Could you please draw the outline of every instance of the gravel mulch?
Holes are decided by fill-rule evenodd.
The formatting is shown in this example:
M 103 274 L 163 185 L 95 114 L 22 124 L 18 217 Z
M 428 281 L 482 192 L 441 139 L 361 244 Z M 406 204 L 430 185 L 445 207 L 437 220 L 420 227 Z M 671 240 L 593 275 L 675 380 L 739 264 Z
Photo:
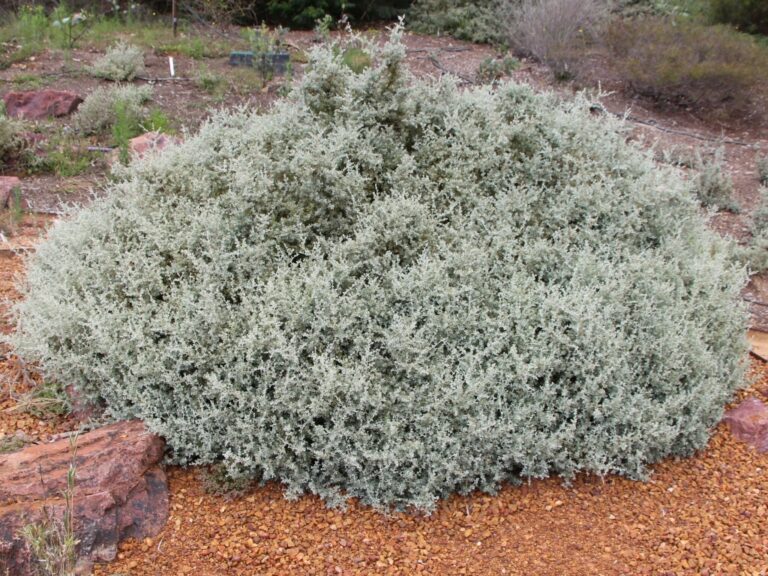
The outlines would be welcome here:
M 309 575 L 427 574 L 436 575 L 615 575 L 640 576 L 724 575 L 765 576 L 768 566 L 768 454 L 761 454 L 734 439 L 721 423 L 706 450 L 690 459 L 664 461 L 653 468 L 653 476 L 646 483 L 615 477 L 580 476 L 568 487 L 559 479 L 537 480 L 519 487 L 504 487 L 497 496 L 481 494 L 449 498 L 430 516 L 402 514 L 385 515 L 354 503 L 346 511 L 328 510 L 318 498 L 307 496 L 294 501 L 285 500 L 278 485 L 270 484 L 233 500 L 207 494 L 194 470 L 170 469 L 171 517 L 165 529 L 156 538 L 123 543 L 116 562 L 97 568 L 96 575 Z M 760 394 L 756 388 L 768 382 L 768 366 L 755 363 L 752 370 L 760 383 L 741 395 Z

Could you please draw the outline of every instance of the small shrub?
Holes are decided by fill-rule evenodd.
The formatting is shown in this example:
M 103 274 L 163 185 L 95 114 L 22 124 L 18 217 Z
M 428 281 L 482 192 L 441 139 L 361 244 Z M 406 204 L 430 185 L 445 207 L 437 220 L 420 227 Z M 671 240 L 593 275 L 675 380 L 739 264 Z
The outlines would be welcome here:
M 120 41 L 107 50 L 106 54 L 97 60 L 88 70 L 91 75 L 113 81 L 131 81 L 145 72 L 144 58 L 142 50 L 136 46 L 124 43 Z
M 332 16 L 327 14 L 320 18 L 315 21 L 315 25 L 313 30 L 315 35 L 315 40 L 318 42 L 330 42 L 331 38 L 331 31 L 334 25 L 334 20 Z
M 697 150 L 688 146 L 679 146 L 675 145 L 669 148 L 661 150 L 658 156 L 659 161 L 675 166 L 687 168 L 695 168 L 699 162 L 699 156 Z
M 64 500 L 64 508 L 61 518 L 56 518 L 48 506 L 43 506 L 43 520 L 24 526 L 21 531 L 21 535 L 28 547 L 34 560 L 35 572 L 41 576 L 75 576 L 77 559 L 76 552 L 78 541 L 75 536 L 74 523 L 74 505 L 77 459 L 77 442 L 78 434 L 70 435 L 70 463 L 66 480 L 66 487 L 62 493 Z
M 45 41 L 48 35 L 49 27 L 49 22 L 45 13 L 43 6 L 23 5 L 19 12 L 17 22 L 17 28 L 21 42 L 25 44 L 32 44 L 41 43 Z
M 768 155 L 762 156 L 757 154 L 756 159 L 756 166 L 759 180 L 761 184 L 768 185 Z
M 624 17 L 653 16 L 678 17 L 702 17 L 706 9 L 704 5 L 707 0 L 617 0 L 613 2 L 613 11 Z
M 159 132 L 168 134 L 173 132 L 172 123 L 171 119 L 159 108 L 152 108 L 140 124 L 141 129 L 146 132 Z
M 143 105 L 151 99 L 152 89 L 148 86 L 117 85 L 108 87 L 100 87 L 87 96 L 74 117 L 74 125 L 77 130 L 85 134 L 98 134 L 111 130 L 117 120 L 118 108 L 122 106 L 127 117 L 138 122 L 147 113 Z
M 16 17 L 10 16 L 6 24 L 0 27 L 0 41 L 4 45 L 0 53 L 0 69 L 6 68 L 12 64 L 23 60 L 44 50 L 49 34 L 49 23 L 42 6 L 22 5 Z
M 408 11 L 407 20 L 410 28 L 416 32 L 437 35 L 441 34 L 450 35 L 458 39 L 487 43 L 504 44 L 507 40 L 507 34 L 503 23 L 499 17 L 501 7 L 505 5 L 505 0 L 416 0 Z
M 707 159 L 696 153 L 696 168 L 698 172 L 694 179 L 694 187 L 695 193 L 703 206 L 738 212 L 740 208 L 732 199 L 733 189 L 733 183 L 724 160 L 724 152 L 719 148 L 711 159 Z
M 768 3 L 764 0 L 709 0 L 709 14 L 714 22 L 731 25 L 745 32 L 756 34 L 768 35 Z
M 766 81 L 762 72 L 768 68 L 768 51 L 749 37 L 722 26 L 706 26 L 690 21 L 672 21 L 660 19 L 636 19 L 613 22 L 607 35 L 607 41 L 618 67 L 630 90 L 640 95 L 675 105 L 707 110 L 719 110 L 733 116 L 760 112 L 753 108 L 753 93 Z
M 125 101 L 119 101 L 115 103 L 115 120 L 112 129 L 112 133 L 113 143 L 117 148 L 119 152 L 119 159 L 121 163 L 127 164 L 130 158 L 130 139 L 140 134 L 139 119 L 133 112 L 129 111 Z
M 222 76 L 212 72 L 206 66 L 201 66 L 198 70 L 195 80 L 196 85 L 210 94 L 220 94 L 225 84 L 225 80 Z
M 22 449 L 26 444 L 25 440 L 17 435 L 12 436 L 3 436 L 0 440 L 0 455 L 15 452 Z
M 508 27 L 509 42 L 518 52 L 530 55 L 550 66 L 557 78 L 565 79 L 574 75 L 575 66 L 586 43 L 592 42 L 608 15 L 608 5 L 606 0 L 510 0 L 505 6 L 505 17 Z
M 476 73 L 477 82 L 482 83 L 490 83 L 498 81 L 515 70 L 519 67 L 519 61 L 514 58 L 508 57 L 501 59 L 488 57 L 481 62 Z
M 436 500 L 455 492 L 494 491 L 502 482 L 583 471 L 644 477 L 647 464 L 671 455 L 687 455 L 704 446 L 744 375 L 746 314 L 739 296 L 745 274 L 732 262 L 728 243 L 709 230 L 685 181 L 626 140 L 617 119 L 593 117 L 586 97 L 567 102 L 514 84 L 463 90 L 450 78 L 431 83 L 411 78 L 404 64 L 406 51 L 397 28 L 387 46 L 368 48 L 373 66 L 355 74 L 334 46 L 318 48 L 292 94 L 264 113 L 242 110 L 216 112 L 194 137 L 122 169 L 125 176 L 110 183 L 106 196 L 55 225 L 29 259 L 16 331 L 8 337 L 17 352 L 42 368 L 45 378 L 74 385 L 83 398 L 104 402 L 113 418 L 139 417 L 168 441 L 174 463 L 223 464 L 228 478 L 284 481 L 290 496 L 312 491 L 333 504 L 351 496 L 381 507 L 433 509 Z
M 80 40 L 84 37 L 88 30 L 91 22 L 89 15 L 85 11 L 71 12 L 65 2 L 61 2 L 51 14 L 50 18 L 51 26 L 50 30 L 52 39 L 57 46 L 69 50 L 73 49 Z
M 760 197 L 760 201 L 757 208 L 752 216 L 752 222 L 751 231 L 754 236 L 759 236 L 768 235 L 768 188 L 762 187 L 759 191 Z
M 737 246 L 735 249 L 735 254 L 737 261 L 746 266 L 751 273 L 760 273 L 768 269 L 768 188 L 762 187 L 759 192 L 760 196 L 760 201 L 756 210 L 752 215 L 752 222 L 750 230 L 751 236 L 749 243 L 744 246 Z
M 11 235 L 15 234 L 22 221 L 24 214 L 24 208 L 22 200 L 21 192 L 18 188 L 14 188 L 10 195 L 8 208 L 4 210 L 0 210 L 0 234 L 6 234 Z
M 0 111 L 0 169 L 12 161 L 20 156 L 26 147 L 26 142 L 24 136 L 24 123 L 7 117 L 1 109 Z
M 69 397 L 61 384 L 54 381 L 45 381 L 33 384 L 32 388 L 16 396 L 14 406 L 8 409 L 9 412 L 19 412 L 26 413 L 38 418 L 44 418 L 54 416 L 63 416 L 69 413 L 72 407 Z

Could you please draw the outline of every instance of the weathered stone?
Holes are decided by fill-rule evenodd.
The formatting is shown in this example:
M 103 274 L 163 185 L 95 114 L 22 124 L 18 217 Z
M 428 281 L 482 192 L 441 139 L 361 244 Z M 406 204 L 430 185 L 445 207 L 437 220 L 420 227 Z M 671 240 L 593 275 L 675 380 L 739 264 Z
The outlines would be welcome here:
M 21 182 L 19 178 L 10 176 L 0 176 L 0 209 L 5 209 L 8 205 L 11 194 L 14 188 L 20 187 Z
M 168 492 L 165 474 L 160 464 L 164 449 L 164 441 L 159 437 L 149 433 L 141 421 L 124 421 L 81 435 L 77 440 L 76 474 L 74 504 L 74 523 L 81 568 L 97 561 L 110 561 L 116 556 L 118 542 L 126 538 L 141 538 L 156 535 L 166 522 L 168 514 Z M 65 508 L 63 493 L 71 458 L 69 439 L 64 439 L 53 443 L 33 445 L 14 453 L 0 456 L 0 574 L 10 573 L 19 576 L 31 574 L 30 555 L 18 532 L 23 526 L 44 518 L 47 512 L 52 518 L 61 518 Z
M 47 90 L 18 92 L 14 91 L 7 93 L 4 97 L 6 112 L 9 117 L 21 118 L 33 120 L 46 119 L 44 118 L 66 116 L 74 112 L 83 100 L 78 95 L 68 91 L 54 90 Z
M 756 397 L 748 397 L 735 408 L 727 412 L 724 418 L 735 437 L 754 446 L 760 452 L 768 452 L 768 405 Z
M 161 150 L 170 144 L 176 144 L 181 141 L 177 138 L 158 132 L 154 132 L 145 133 L 130 140 L 128 146 L 130 156 L 134 158 L 142 158 L 148 153 L 155 150 Z M 111 161 L 114 162 L 118 160 L 120 151 L 115 149 L 112 153 Z

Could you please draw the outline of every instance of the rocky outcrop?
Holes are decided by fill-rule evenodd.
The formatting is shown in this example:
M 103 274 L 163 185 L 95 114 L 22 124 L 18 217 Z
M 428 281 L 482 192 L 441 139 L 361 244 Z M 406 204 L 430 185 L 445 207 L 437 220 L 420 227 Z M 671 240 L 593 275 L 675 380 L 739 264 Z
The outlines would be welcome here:
M 737 407 L 727 412 L 724 418 L 735 437 L 754 446 L 760 452 L 768 452 L 768 405 L 756 397 L 747 397 Z
M 86 570 L 94 561 L 109 561 L 115 557 L 118 543 L 125 538 L 140 538 L 156 535 L 166 522 L 168 515 L 168 493 L 166 477 L 161 464 L 165 442 L 159 437 L 149 433 L 141 421 L 124 421 L 78 436 L 77 443 L 75 492 L 73 510 L 80 568 Z M 63 495 L 67 485 L 67 474 L 71 460 L 71 450 L 68 438 L 53 443 L 33 445 L 12 454 L 0 455 L 0 574 L 10 573 L 19 576 L 31 574 L 30 555 L 18 532 L 23 526 L 42 519 L 47 515 L 60 520 L 66 507 Z
M 53 117 L 66 116 L 74 112 L 83 100 L 76 94 L 68 91 L 54 90 L 46 90 L 17 92 L 13 91 L 8 93 L 3 97 L 8 117 L 38 120 Z

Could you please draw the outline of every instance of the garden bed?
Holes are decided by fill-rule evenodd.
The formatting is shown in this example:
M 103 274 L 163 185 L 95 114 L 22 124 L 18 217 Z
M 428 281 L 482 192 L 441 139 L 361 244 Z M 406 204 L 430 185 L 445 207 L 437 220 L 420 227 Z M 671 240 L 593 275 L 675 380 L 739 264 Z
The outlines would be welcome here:
M 655 466 L 648 484 L 615 477 L 580 476 L 568 487 L 560 479 L 536 480 L 519 487 L 505 486 L 496 497 L 483 494 L 449 498 L 430 516 L 406 514 L 385 515 L 353 502 L 347 511 L 328 510 L 318 497 L 306 496 L 294 501 L 284 499 L 280 486 L 272 483 L 232 499 L 206 494 L 197 470 L 172 467 L 169 471 L 171 494 L 171 518 L 162 533 L 152 540 L 124 542 L 114 563 L 98 567 L 96 574 L 334 574 L 603 574 L 607 575 L 762 574 L 768 569 L 768 510 L 764 499 L 768 484 L 768 457 L 737 441 L 721 424 L 706 449 L 690 459 L 665 461 Z M 715 140 L 722 135 L 747 145 L 725 143 L 727 167 L 734 177 L 736 198 L 744 208 L 741 214 L 719 213 L 712 224 L 718 231 L 736 236 L 744 235 L 750 212 L 757 204 L 753 145 L 761 142 L 757 130 L 708 125 L 683 114 L 653 112 L 634 105 L 632 115 L 647 123 L 638 125 L 634 136 L 661 140 L 661 146 L 701 144 L 701 138 Z M 25 441 L 44 441 L 76 424 L 62 415 L 8 411 L 39 378 L 0 349 L 0 372 L 13 387 L 14 395 L 4 395 L 0 407 L 0 433 L 7 439 L 23 431 Z M 195 127 L 214 105 L 269 105 L 275 91 L 249 91 L 246 84 L 216 97 L 191 81 L 157 82 L 157 104 L 180 124 Z M 448 70 L 468 79 L 493 49 L 437 38 L 408 36 L 408 62 L 418 75 L 438 75 Z M 79 178 L 46 177 L 25 180 L 24 193 L 30 204 L 57 210 L 60 203 L 50 194 L 54 185 L 72 190 L 69 199 L 87 202 L 91 189 L 103 183 L 104 169 L 98 166 Z M 50 217 L 29 214 L 0 252 L 0 296 L 16 298 L 11 279 L 24 269 L 14 249 L 31 247 Z M 62 86 L 88 92 L 100 82 L 70 75 L 56 54 L 42 57 L 0 73 L 7 83 L 24 74 L 46 78 L 55 73 Z M 756 359 L 751 368 L 756 383 L 739 396 L 760 396 L 768 387 L 768 368 Z M 513 75 L 548 88 L 547 74 L 537 65 L 526 63 Z M 165 75 L 166 55 L 149 56 L 147 69 L 154 78 Z M 608 109 L 620 113 L 634 103 L 617 94 L 606 99 Z M 210 70 L 229 75 L 225 56 L 204 60 Z M 177 55 L 181 77 L 192 74 L 199 62 Z M 310 34 L 292 33 L 288 40 L 302 48 L 311 46 Z M 768 316 L 760 305 L 753 305 L 755 326 L 768 326 Z M 768 301 L 759 278 L 751 286 L 753 300 Z M 74 58 L 93 59 L 92 54 L 75 52 Z

